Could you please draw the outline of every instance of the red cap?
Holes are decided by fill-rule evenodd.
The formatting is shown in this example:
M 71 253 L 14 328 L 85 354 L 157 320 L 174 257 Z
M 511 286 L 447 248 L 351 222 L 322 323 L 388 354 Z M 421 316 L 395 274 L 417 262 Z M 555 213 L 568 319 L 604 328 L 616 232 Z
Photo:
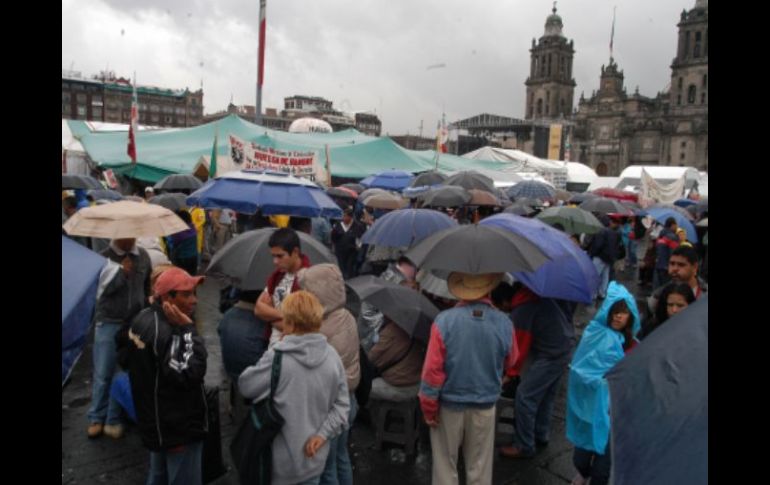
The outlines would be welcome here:
M 191 276 L 183 269 L 176 267 L 172 267 L 162 272 L 156 281 L 153 290 L 156 297 L 164 295 L 170 291 L 192 291 L 195 287 L 201 283 L 204 278 L 203 276 Z

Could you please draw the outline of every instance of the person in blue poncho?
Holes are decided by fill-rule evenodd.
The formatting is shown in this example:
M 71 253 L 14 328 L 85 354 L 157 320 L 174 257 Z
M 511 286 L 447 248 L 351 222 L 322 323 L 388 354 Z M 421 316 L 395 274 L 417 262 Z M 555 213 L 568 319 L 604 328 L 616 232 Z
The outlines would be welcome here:
M 572 485 L 584 485 L 590 477 L 590 485 L 606 485 L 609 480 L 611 460 L 609 441 L 610 424 L 609 393 L 608 384 L 604 376 L 611 369 L 636 345 L 635 337 L 641 327 L 639 315 L 635 299 L 623 285 L 613 281 L 608 285 L 607 296 L 599 310 L 584 332 L 570 365 L 567 402 L 567 437 L 575 446 L 573 462 L 579 473 L 573 481 Z

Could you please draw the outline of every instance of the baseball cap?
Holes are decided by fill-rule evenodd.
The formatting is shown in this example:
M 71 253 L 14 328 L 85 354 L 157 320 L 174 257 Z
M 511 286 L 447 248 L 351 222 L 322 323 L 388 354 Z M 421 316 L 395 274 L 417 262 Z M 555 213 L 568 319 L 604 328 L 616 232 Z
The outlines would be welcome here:
M 145 192 L 154 192 L 154 188 L 152 186 L 148 186 L 145 188 Z
M 164 295 L 171 291 L 191 291 L 204 280 L 204 276 L 191 276 L 183 269 L 176 267 L 172 267 L 162 272 L 158 277 L 153 288 L 153 292 L 156 297 Z

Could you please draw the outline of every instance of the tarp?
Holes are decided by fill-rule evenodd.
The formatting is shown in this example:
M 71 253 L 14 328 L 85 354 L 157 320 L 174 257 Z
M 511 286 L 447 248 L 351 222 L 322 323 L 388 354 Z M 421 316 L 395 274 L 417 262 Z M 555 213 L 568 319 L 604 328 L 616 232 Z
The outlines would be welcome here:
M 72 368 L 82 352 L 92 317 L 95 304 L 100 272 L 107 262 L 105 258 L 62 235 L 62 371 L 62 383 L 64 383 Z
M 475 159 L 479 158 L 487 160 L 504 161 L 515 165 L 515 172 L 535 172 L 539 174 L 547 181 L 557 188 L 564 189 L 568 180 L 568 169 L 565 162 L 542 159 L 517 149 L 507 149 L 492 147 L 483 147 L 477 150 L 464 154 L 463 158 Z

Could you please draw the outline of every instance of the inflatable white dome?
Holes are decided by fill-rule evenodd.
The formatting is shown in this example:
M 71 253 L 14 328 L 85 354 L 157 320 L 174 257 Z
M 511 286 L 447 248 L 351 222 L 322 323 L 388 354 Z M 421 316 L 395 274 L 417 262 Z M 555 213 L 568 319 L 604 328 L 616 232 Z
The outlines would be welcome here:
M 295 120 L 291 124 L 288 131 L 291 133 L 332 133 L 333 131 L 332 126 L 324 120 L 306 117 Z

